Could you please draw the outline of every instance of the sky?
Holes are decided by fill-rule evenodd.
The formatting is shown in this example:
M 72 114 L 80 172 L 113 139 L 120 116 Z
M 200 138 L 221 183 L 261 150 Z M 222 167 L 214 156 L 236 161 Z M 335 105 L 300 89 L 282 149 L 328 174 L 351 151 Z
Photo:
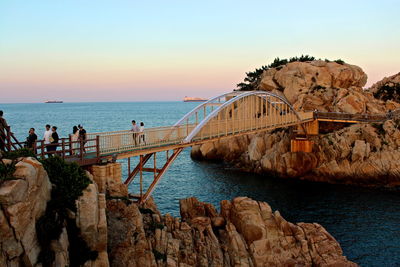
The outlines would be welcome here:
M 318 58 L 341 59 L 348 63 L 360 66 L 369 75 L 367 86 L 385 77 L 400 72 L 400 0 L 362 1 L 355 0 L 317 1 L 252 1 L 219 0 L 209 1 L 155 1 L 50 0 L 0 0 L 0 103 L 41 102 L 51 99 L 75 102 L 112 101 L 148 101 L 181 100 L 184 96 L 209 97 L 230 91 L 245 77 L 245 72 L 270 63 L 277 57 L 285 58 L 307 54 Z

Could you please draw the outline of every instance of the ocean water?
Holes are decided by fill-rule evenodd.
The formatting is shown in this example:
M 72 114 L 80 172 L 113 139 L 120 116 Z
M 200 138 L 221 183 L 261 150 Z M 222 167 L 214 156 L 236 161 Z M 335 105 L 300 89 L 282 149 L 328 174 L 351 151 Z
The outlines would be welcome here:
M 170 213 L 175 216 L 179 216 L 179 199 L 194 196 L 200 200 L 210 202 L 218 207 L 221 200 L 233 198 L 237 196 L 247 196 L 254 199 L 268 202 L 274 210 L 279 210 L 285 219 L 292 222 L 318 222 L 341 243 L 345 256 L 363 266 L 400 266 L 400 192 L 380 189 L 359 188 L 351 186 L 333 185 L 292 180 L 284 180 L 266 176 L 242 172 L 223 163 L 193 161 L 190 157 L 190 149 L 185 149 L 170 168 L 153 193 L 156 202 L 162 213 Z M 65 137 L 71 132 L 74 125 L 83 124 L 88 132 L 108 131 L 130 129 L 132 119 L 144 122 L 146 127 L 164 126 L 171 125 L 198 104 L 196 103 L 170 102 L 132 102 L 128 103 L 100 103 L 26 104 L 0 104 L 0 110 L 5 111 L 5 117 L 19 140 L 24 140 L 30 127 L 34 127 L 40 139 L 43 135 L 45 123 L 58 126 L 60 136 Z M 129 189 L 133 192 L 138 192 L 138 185 L 136 181 Z M 126 161 L 123 161 L 123 175 L 127 176 Z M 144 177 L 147 185 L 151 180 L 151 174 Z M 157 158 L 162 161 L 163 154 Z

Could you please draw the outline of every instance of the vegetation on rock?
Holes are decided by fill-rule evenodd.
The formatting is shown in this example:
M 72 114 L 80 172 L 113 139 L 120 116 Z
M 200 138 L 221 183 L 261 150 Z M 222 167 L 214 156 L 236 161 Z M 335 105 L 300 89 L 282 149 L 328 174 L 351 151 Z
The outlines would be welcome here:
M 263 72 L 268 69 L 275 68 L 279 70 L 281 68 L 287 64 L 293 62 L 304 62 L 313 61 L 317 59 L 312 56 L 306 55 L 302 55 L 299 57 L 292 57 L 288 59 L 280 59 L 279 57 L 275 58 L 273 62 L 268 65 L 261 66 L 260 68 L 257 68 L 253 71 L 247 72 L 244 81 L 238 84 L 237 85 L 238 91 L 247 91 L 256 90 L 261 81 L 261 77 Z M 339 59 L 334 61 L 335 62 L 342 65 L 345 63 L 343 60 Z M 326 62 L 330 62 L 331 60 L 325 59 Z
M 382 86 L 375 92 L 374 93 L 374 97 L 375 97 L 381 100 L 386 101 L 391 100 L 396 102 L 400 102 L 400 84 L 386 84 Z
M 18 158 L 25 157 L 35 157 L 34 153 L 31 150 L 24 148 L 19 150 L 8 152 L 2 152 L 2 154 L 0 154 L 0 184 L 5 181 L 14 179 L 13 175 L 16 169 L 15 165 L 18 163 Z M 2 159 L 7 159 L 12 161 L 7 163 L 2 161 Z
M 63 228 L 66 227 L 70 244 L 69 257 L 71 259 L 70 266 L 80 266 L 90 259 L 95 259 L 97 255 L 96 251 L 91 251 L 86 243 L 80 236 L 80 230 L 77 228 L 75 220 L 68 218 L 69 211 L 76 212 L 76 206 L 75 201 L 81 196 L 83 191 L 91 182 L 82 168 L 75 163 L 68 163 L 58 157 L 52 157 L 41 161 L 48 174 L 50 180 L 53 185 L 51 196 L 51 200 L 47 204 L 46 213 L 40 218 L 36 224 L 37 237 L 42 250 L 39 256 L 39 259 L 43 266 L 51 266 L 55 258 L 55 254 L 50 245 L 52 240 L 58 240 Z

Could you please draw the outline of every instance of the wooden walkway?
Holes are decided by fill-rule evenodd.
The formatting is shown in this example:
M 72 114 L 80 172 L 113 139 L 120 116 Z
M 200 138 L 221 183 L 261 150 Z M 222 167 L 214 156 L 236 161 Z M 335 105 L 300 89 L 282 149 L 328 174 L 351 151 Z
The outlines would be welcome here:
M 38 157 L 44 158 L 50 154 L 56 154 L 69 161 L 73 161 L 85 166 L 128 158 L 129 175 L 125 182 L 128 186 L 138 174 L 140 178 L 140 193 L 138 198 L 140 202 L 146 201 L 163 175 L 182 150 L 187 147 L 212 141 L 291 126 L 303 127 L 303 133 L 307 137 L 306 124 L 316 120 L 321 121 L 342 122 L 349 123 L 382 122 L 394 116 L 398 116 L 397 111 L 389 114 L 376 115 L 335 113 L 329 112 L 296 112 L 285 98 L 265 91 L 251 91 L 247 92 L 231 92 L 218 96 L 200 104 L 172 126 L 149 128 L 142 132 L 135 133 L 129 130 L 106 132 L 88 133 L 86 142 L 62 138 L 59 143 L 57 151 L 48 152 L 46 146 L 42 140 L 37 142 L 35 151 Z M 16 140 L 8 127 L 5 139 L 0 136 L 0 140 L 5 146 L 6 150 L 12 151 L 24 145 Z M 154 179 L 149 188 L 144 192 L 142 188 L 142 172 L 150 172 L 154 173 Z M 166 152 L 166 158 L 161 168 L 157 168 L 156 153 Z M 131 172 L 130 158 L 139 156 L 139 162 Z M 153 157 L 153 167 L 148 168 L 144 165 Z

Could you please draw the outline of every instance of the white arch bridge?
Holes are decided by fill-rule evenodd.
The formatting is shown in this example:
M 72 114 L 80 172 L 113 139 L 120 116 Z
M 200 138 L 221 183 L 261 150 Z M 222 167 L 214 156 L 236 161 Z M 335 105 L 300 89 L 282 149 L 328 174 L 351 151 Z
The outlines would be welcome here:
M 195 145 L 230 137 L 242 135 L 302 124 L 313 120 L 313 112 L 296 112 L 285 98 L 266 91 L 250 91 L 248 92 L 232 92 L 220 95 L 200 104 L 172 126 L 145 129 L 144 133 L 134 133 L 128 130 L 124 131 L 91 133 L 87 134 L 89 142 L 86 146 L 86 154 L 90 154 L 89 148 L 96 149 L 92 153 L 103 160 L 111 158 L 118 159 L 128 158 L 128 176 L 125 182 L 128 186 L 136 176 L 140 176 L 139 187 L 139 194 L 135 195 L 141 203 L 146 201 L 164 174 L 184 148 Z M 153 180 L 145 191 L 143 187 L 143 172 L 153 172 Z M 157 168 L 157 153 L 166 153 L 166 157 L 158 157 L 164 160 L 161 168 Z M 139 157 L 136 166 L 131 170 L 131 157 Z M 153 163 L 151 167 L 145 167 L 152 157 Z

